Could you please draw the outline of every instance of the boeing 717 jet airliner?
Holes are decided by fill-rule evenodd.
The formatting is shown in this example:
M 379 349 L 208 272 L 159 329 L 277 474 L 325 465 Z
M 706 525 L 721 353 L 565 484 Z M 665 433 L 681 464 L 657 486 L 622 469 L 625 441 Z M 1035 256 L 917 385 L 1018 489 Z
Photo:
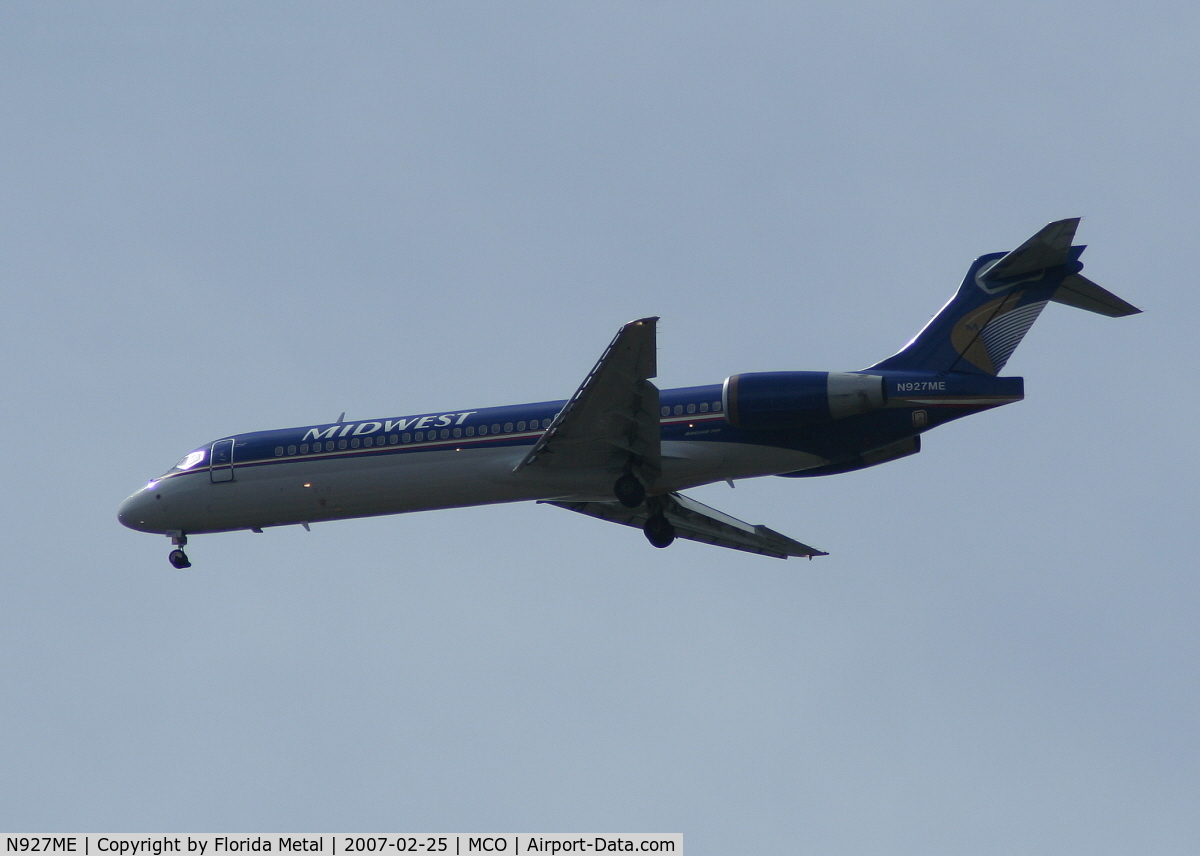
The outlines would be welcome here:
M 191 566 L 184 549 L 189 535 L 280 526 L 493 503 L 534 500 L 640 529 L 654 547 L 667 547 L 678 537 L 779 558 L 827 555 L 764 526 L 748 524 L 682 495 L 682 490 L 709 483 L 769 475 L 803 477 L 836 474 L 872 466 L 919 452 L 922 433 L 948 421 L 1023 399 L 1023 378 L 997 376 L 1048 301 L 1117 317 L 1141 311 L 1080 275 L 1082 246 L 1071 246 L 1079 219 L 1052 222 L 1014 251 L 982 256 L 973 263 L 956 294 L 918 335 L 896 354 L 863 370 L 844 372 L 790 371 L 733 375 L 719 384 L 667 390 L 656 389 L 656 317 L 624 325 L 570 400 L 332 423 L 226 436 L 189 453 L 169 471 L 126 499 L 117 516 L 127 528 L 169 536 L 174 546 L 168 559 L 176 569 Z

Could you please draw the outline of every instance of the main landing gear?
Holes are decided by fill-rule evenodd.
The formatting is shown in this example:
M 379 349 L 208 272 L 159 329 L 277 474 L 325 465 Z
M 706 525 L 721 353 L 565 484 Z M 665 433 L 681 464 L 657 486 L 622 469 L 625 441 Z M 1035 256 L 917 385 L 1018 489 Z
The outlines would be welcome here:
M 644 534 L 651 545 L 657 548 L 666 548 L 676 539 L 676 530 L 663 513 L 661 500 L 655 497 L 648 500 L 646 486 L 631 472 L 626 472 L 614 483 L 613 492 L 619 502 L 626 508 L 634 509 L 646 504 L 649 515 L 643 527 Z
M 645 536 L 652 546 L 659 548 L 667 548 L 675 539 L 676 535 L 675 528 L 662 513 L 658 512 L 647 519 L 643 529 Z
M 646 500 L 646 488 L 638 478 L 631 473 L 627 472 L 615 481 L 613 490 L 616 497 L 621 504 L 628 508 L 637 508 Z
M 177 548 L 171 551 L 168 558 L 171 565 L 177 569 L 185 569 L 191 567 L 191 563 L 183 549 L 187 542 L 186 534 L 181 533 L 170 535 L 172 544 Z

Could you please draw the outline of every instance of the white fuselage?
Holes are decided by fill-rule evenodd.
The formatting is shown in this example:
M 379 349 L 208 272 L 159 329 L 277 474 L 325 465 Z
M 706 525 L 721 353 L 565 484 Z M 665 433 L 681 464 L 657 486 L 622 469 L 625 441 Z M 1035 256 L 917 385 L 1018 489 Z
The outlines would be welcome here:
M 515 469 L 533 443 L 492 448 L 444 448 L 396 453 L 396 449 L 381 449 L 379 454 L 313 459 L 287 458 L 232 467 L 233 479 L 214 481 L 208 466 L 169 474 L 133 494 L 122 504 L 118 518 L 128 527 L 146 532 L 195 534 L 306 523 L 435 509 L 531 500 L 613 500 L 613 474 L 607 470 L 556 470 L 552 467 Z M 762 445 L 706 441 L 663 441 L 662 476 L 654 486 L 655 494 L 676 491 L 706 483 L 796 471 L 824 462 L 808 453 Z

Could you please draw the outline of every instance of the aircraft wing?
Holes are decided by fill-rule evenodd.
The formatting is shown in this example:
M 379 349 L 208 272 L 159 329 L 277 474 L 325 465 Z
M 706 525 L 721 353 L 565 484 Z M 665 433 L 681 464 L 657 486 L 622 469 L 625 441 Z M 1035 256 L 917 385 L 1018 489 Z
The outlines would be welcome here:
M 514 471 L 533 466 L 564 468 L 595 468 L 619 470 L 630 460 L 648 482 L 660 475 L 659 390 L 648 380 L 656 375 L 656 317 L 648 317 L 624 325 L 580 386 L 546 431 Z
M 677 537 L 714 545 L 778 558 L 823 556 L 828 554 L 789 538 L 764 526 L 750 524 L 732 517 L 678 493 L 672 493 L 657 498 L 663 513 L 674 527 Z M 641 529 L 651 513 L 645 505 L 631 510 L 617 502 L 577 501 L 547 501 L 546 503 L 602 519 Z

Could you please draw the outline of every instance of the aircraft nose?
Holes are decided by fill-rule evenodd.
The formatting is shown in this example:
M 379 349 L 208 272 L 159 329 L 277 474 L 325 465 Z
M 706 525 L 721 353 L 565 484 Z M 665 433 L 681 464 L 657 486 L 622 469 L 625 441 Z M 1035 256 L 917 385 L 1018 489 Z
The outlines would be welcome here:
M 126 498 L 119 508 L 117 516 L 120 523 L 127 527 L 138 531 L 149 532 L 157 531 L 153 525 L 151 513 L 153 509 L 154 497 L 152 491 L 147 487 Z

